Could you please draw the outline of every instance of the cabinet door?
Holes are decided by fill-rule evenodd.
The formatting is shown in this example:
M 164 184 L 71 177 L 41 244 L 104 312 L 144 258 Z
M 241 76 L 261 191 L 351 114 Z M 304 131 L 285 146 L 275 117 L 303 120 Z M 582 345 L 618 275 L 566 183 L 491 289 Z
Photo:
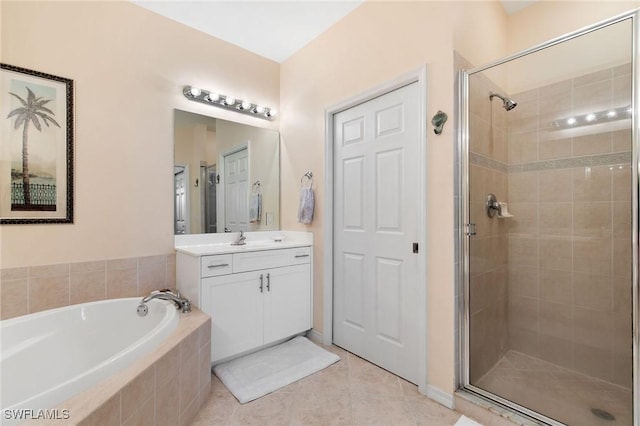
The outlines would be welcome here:
M 264 271 L 269 274 L 268 291 L 265 286 L 264 301 L 264 344 L 311 329 L 311 287 L 310 264 L 296 266 L 272 269 Z
M 202 279 L 203 311 L 212 317 L 211 360 L 213 362 L 262 345 L 263 341 L 263 294 L 260 289 L 260 278 L 261 272 L 251 272 L 217 277 Z M 266 293 L 266 278 L 264 287 Z

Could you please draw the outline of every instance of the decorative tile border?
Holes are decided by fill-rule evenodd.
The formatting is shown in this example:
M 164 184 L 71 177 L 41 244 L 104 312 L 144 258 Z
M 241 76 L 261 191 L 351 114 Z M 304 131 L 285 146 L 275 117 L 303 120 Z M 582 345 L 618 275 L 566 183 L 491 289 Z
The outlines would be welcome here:
M 539 161 L 510 165 L 488 158 L 476 153 L 470 152 L 469 157 L 470 164 L 476 165 L 499 171 L 505 173 L 515 173 L 537 171 L 563 169 L 589 166 L 591 167 L 618 164 L 630 164 L 632 160 L 632 152 L 625 152 L 578 157 L 552 160 Z
M 492 159 L 473 152 L 469 152 L 469 158 L 470 164 L 472 164 L 492 169 L 506 173 L 510 170 L 507 169 L 509 168 L 507 164 Z
M 581 167 L 588 167 L 618 164 L 627 164 L 631 163 L 632 156 L 632 152 L 622 152 L 620 153 L 606 154 L 580 157 L 552 160 L 541 161 L 525 163 L 508 166 L 508 173 L 514 173 L 547 170 L 563 169 Z

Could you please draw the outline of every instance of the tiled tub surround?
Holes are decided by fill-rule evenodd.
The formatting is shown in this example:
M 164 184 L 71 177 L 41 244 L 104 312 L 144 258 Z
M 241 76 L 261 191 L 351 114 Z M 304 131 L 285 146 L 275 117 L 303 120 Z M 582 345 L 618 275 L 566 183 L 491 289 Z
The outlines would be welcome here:
M 175 253 L 165 255 L 152 256 L 39 266 L 0 269 L 0 319 L 5 319 L 49 309 L 92 301 L 126 297 L 144 296 L 153 290 L 164 288 L 175 288 Z
M 90 389 L 57 406 L 58 413 L 68 409 L 69 417 L 64 424 L 97 425 L 189 425 L 209 397 L 211 388 L 210 355 L 211 319 L 195 307 L 191 313 L 181 314 L 177 329 L 151 353 L 141 358 L 129 367 Z M 59 420 L 49 422 L 53 424 L 60 424 Z M 47 422 L 29 422 L 37 425 Z

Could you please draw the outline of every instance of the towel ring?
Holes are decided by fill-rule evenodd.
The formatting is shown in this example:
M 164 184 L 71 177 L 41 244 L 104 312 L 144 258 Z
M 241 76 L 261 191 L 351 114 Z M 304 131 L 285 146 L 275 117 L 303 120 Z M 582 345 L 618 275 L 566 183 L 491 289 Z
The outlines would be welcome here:
M 260 193 L 261 185 L 260 181 L 258 180 L 252 184 L 252 193 Z
M 301 178 L 301 186 L 304 186 L 304 178 L 306 177 L 309 181 L 309 188 L 311 188 L 313 184 L 313 174 L 311 171 L 307 171 Z

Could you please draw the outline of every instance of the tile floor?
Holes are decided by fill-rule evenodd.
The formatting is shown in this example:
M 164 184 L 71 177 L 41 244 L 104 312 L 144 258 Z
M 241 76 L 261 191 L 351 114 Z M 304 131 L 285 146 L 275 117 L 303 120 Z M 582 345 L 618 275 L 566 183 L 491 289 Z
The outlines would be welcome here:
M 563 368 L 551 363 L 510 350 L 476 385 L 493 393 L 506 397 L 514 402 L 532 409 L 569 425 L 592 426 L 621 426 L 632 425 L 632 395 L 631 390 Z M 599 419 L 591 413 L 591 408 L 603 409 L 615 416 L 615 421 Z
M 211 397 L 195 418 L 191 426 L 278 425 L 379 425 L 392 426 L 412 425 L 439 426 L 454 425 L 461 415 L 437 403 L 418 393 L 416 386 L 370 363 L 335 346 L 325 348 L 341 356 L 341 360 L 328 368 L 257 400 L 241 405 L 216 377 L 212 376 Z

